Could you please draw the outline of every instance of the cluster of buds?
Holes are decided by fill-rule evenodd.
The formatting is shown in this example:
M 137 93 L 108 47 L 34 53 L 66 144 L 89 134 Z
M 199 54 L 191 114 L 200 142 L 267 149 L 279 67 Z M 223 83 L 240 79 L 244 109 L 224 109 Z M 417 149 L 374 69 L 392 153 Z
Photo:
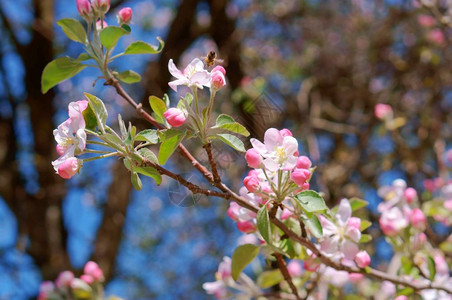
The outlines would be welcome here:
M 95 21 L 99 23 L 98 18 L 102 19 L 109 10 L 110 8 L 110 0 L 76 0 L 76 4 L 78 12 L 83 18 L 89 22 Z M 132 10 L 129 6 L 120 10 L 117 15 L 118 23 L 121 25 L 130 23 L 132 18 Z M 100 28 L 106 27 L 106 24 L 98 23 L 104 26 Z
M 102 271 L 95 262 L 89 261 L 84 267 L 84 273 L 77 279 L 71 271 L 62 271 L 54 282 L 48 281 L 43 282 L 40 287 L 40 291 L 37 300 L 63 299 L 72 299 L 79 294 L 83 294 L 85 296 L 88 294 L 97 293 L 98 289 L 93 286 L 104 282 L 104 276 Z
M 57 143 L 56 150 L 60 157 L 56 160 L 52 162 L 52 164 L 57 174 L 58 174 L 65 179 L 69 179 L 78 172 L 82 165 L 82 161 L 74 156 L 82 154 L 86 146 L 85 119 L 84 121 L 83 112 L 88 106 L 88 101 L 84 100 L 75 102 L 71 102 L 68 108 L 70 117 L 56 128 L 53 133 Z

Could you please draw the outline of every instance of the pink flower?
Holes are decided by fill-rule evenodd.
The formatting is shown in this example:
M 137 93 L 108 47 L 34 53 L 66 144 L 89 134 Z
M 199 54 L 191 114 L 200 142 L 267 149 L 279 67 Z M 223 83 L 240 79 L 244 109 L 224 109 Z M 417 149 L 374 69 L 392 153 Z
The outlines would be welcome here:
M 397 296 L 394 300 L 408 300 L 408 297 L 404 295 L 399 295 L 401 296 Z
M 369 255 L 366 251 L 361 251 L 357 253 L 355 259 L 356 264 L 361 268 L 363 268 L 367 267 L 370 263 L 371 259 Z
M 302 269 L 301 263 L 295 260 L 291 260 L 287 266 L 287 269 L 289 273 L 292 277 L 299 277 L 303 274 Z
M 226 75 L 226 71 L 224 67 L 220 66 L 217 66 L 213 68 L 211 72 L 212 73 L 213 73 L 217 71 L 221 72 L 224 76 Z
M 123 24 L 129 24 L 132 18 L 133 11 L 132 10 L 130 7 L 125 7 L 119 11 L 117 15 L 118 23 L 122 25 Z
M 418 229 L 424 229 L 426 224 L 426 218 L 423 212 L 418 208 L 414 208 L 411 213 L 410 220 L 413 226 Z
M 236 202 L 232 202 L 229 204 L 229 208 L 227 210 L 227 214 L 232 220 L 237 221 L 238 221 L 238 216 L 240 212 L 240 207 Z
M 447 200 L 444 202 L 444 206 L 447 210 L 452 211 L 452 199 L 448 199 L 450 200 Z
M 101 22 L 101 20 L 98 20 L 96 23 L 96 28 L 99 32 L 100 31 L 105 28 L 109 26 L 108 25 L 106 21 Z
M 406 199 L 407 203 L 411 204 L 413 201 L 417 199 L 417 193 L 415 189 L 411 187 L 410 187 L 405 190 L 404 195 Z
M 254 168 L 259 168 L 262 162 L 262 157 L 256 149 L 252 148 L 248 150 L 247 149 L 245 156 L 245 158 L 247 162 L 249 167 Z
M 293 136 L 292 132 L 288 129 L 287 128 L 283 128 L 285 129 L 280 130 L 280 133 L 283 137 L 288 136 Z
M 58 276 L 55 282 L 56 286 L 59 288 L 67 287 L 71 286 L 71 283 L 74 278 L 75 278 L 73 273 L 70 271 L 62 271 Z
M 290 177 L 297 185 L 301 186 L 309 179 L 310 175 L 310 171 L 306 169 L 301 169 L 295 168 L 291 173 Z
M 110 9 L 110 0 L 92 0 L 92 5 L 94 10 L 98 11 L 104 14 Z
M 357 283 L 361 281 L 364 277 L 364 275 L 360 273 L 350 273 L 349 276 L 350 281 L 353 283 Z
M 350 217 L 349 221 L 348 221 L 347 225 L 350 227 L 356 228 L 356 229 L 361 231 L 361 219 L 356 217 Z
M 443 33 L 441 29 L 434 29 L 430 31 L 427 36 L 428 40 L 429 40 L 433 43 L 438 44 L 436 45 L 443 46 L 445 43 L 445 38 Z
M 40 287 L 40 291 L 37 299 L 40 300 L 46 300 L 55 289 L 55 285 L 50 281 L 45 281 L 41 283 Z
M 226 85 L 226 81 L 225 76 L 222 72 L 217 70 L 218 71 L 212 71 L 211 74 L 210 88 L 214 91 L 216 91 L 220 89 Z
M 385 104 L 380 103 L 375 106 L 375 110 L 374 113 L 377 118 L 382 120 L 385 119 L 392 117 L 393 113 L 391 106 L 386 104 Z
M 90 285 L 90 284 L 94 283 L 95 280 L 94 279 L 91 275 L 88 275 L 84 274 L 80 276 L 80 279 L 86 283 Z
M 61 177 L 65 179 L 69 179 L 73 177 L 78 171 L 81 167 L 81 164 L 77 158 L 73 157 L 70 157 L 60 162 L 57 168 L 57 174 L 61 176 Z M 56 162 L 59 160 L 55 161 Z
M 379 220 L 380 226 L 384 234 L 388 236 L 393 236 L 397 235 L 400 231 L 408 226 L 408 221 L 405 216 L 402 212 L 398 207 L 393 207 L 389 209 L 384 211 L 383 212 Z
M 256 226 L 253 222 L 249 221 L 243 221 L 241 222 L 237 222 L 236 225 L 239 231 L 243 232 L 244 233 L 250 233 L 255 232 L 256 228 Z
M 296 167 L 302 169 L 309 169 L 312 165 L 312 163 L 310 159 L 306 156 L 299 156 L 297 160 Z
M 436 20 L 431 16 L 422 14 L 423 15 L 419 15 L 417 19 L 418 23 L 423 27 L 431 27 L 435 25 L 436 24 Z
M 206 290 L 206 293 L 215 295 L 216 298 L 222 298 L 226 297 L 227 293 L 227 287 L 226 289 L 227 284 L 232 280 L 231 275 L 231 259 L 228 257 L 224 257 L 222 262 L 220 264 L 218 270 L 216 274 L 217 281 L 213 282 L 207 282 L 202 285 L 203 289 Z
M 256 192 L 259 188 L 260 184 L 258 178 L 253 176 L 248 176 L 244 178 L 243 182 L 248 191 L 252 193 Z
M 80 15 L 86 19 L 91 15 L 91 5 L 89 0 L 76 0 L 76 3 L 77 9 Z
M 94 280 L 99 281 L 103 281 L 104 276 L 103 273 L 103 272 L 98 265 L 98 264 L 92 261 L 90 261 L 86 263 L 84 267 L 84 274 L 88 275 L 93 277 Z
M 165 113 L 164 111 L 164 116 L 165 118 L 172 127 L 179 127 L 183 125 L 186 119 L 186 117 L 183 111 L 177 108 L 169 108 Z
M 168 66 L 169 72 L 177 79 L 168 83 L 173 90 L 177 92 L 177 86 L 182 85 L 186 85 L 189 87 L 195 87 L 203 89 L 203 86 L 210 87 L 211 76 L 208 71 L 204 69 L 204 64 L 199 58 L 195 58 L 182 72 L 176 67 L 172 59 L 169 60 Z
M 313 255 L 313 256 L 311 259 L 305 260 L 303 265 L 304 269 L 311 272 L 316 272 L 320 265 L 320 262 L 317 260 L 315 255 Z

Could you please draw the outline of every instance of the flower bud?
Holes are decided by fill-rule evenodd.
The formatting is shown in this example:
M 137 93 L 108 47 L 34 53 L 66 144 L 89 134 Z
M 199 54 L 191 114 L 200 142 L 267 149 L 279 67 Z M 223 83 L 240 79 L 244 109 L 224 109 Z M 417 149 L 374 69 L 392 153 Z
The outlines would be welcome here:
M 312 258 L 305 260 L 303 265 L 304 269 L 311 272 L 316 272 L 320 265 L 320 262 L 316 259 L 314 258 L 316 257 L 315 254 Z
M 110 8 L 110 0 L 92 0 L 92 6 L 95 11 L 100 13 L 103 14 L 107 13 Z
M 417 193 L 415 189 L 411 187 L 410 187 L 405 190 L 404 195 L 406 199 L 407 203 L 411 204 L 417 197 Z
M 108 27 L 108 25 L 106 21 L 104 21 L 98 20 L 96 23 L 96 27 L 97 31 L 100 31 L 107 27 Z
M 235 202 L 231 202 L 228 209 L 227 208 L 227 213 L 230 218 L 235 221 L 238 221 L 238 218 L 240 206 Z
M 218 71 L 212 71 L 211 74 L 211 83 L 210 81 L 211 89 L 215 91 L 216 91 L 220 89 L 226 85 L 226 81 L 225 76 L 221 71 L 217 70 Z
M 103 272 L 98 265 L 98 264 L 92 261 L 88 261 L 84 267 L 84 274 L 92 276 L 94 280 L 98 281 L 102 281 L 104 277 L 103 274 Z
M 360 273 L 350 273 L 349 276 L 349 278 L 351 282 L 356 284 L 357 283 L 363 279 L 364 277 L 364 275 Z
M 40 291 L 37 299 L 40 300 L 44 300 L 48 298 L 51 293 L 55 290 L 55 285 L 50 281 L 45 281 L 41 283 L 40 287 Z
M 401 296 L 397 296 L 394 300 L 408 300 L 408 297 L 404 295 L 399 295 Z
M 247 149 L 245 156 L 245 158 L 247 162 L 249 167 L 254 168 L 259 168 L 262 162 L 262 157 L 256 149 L 252 148 L 248 150 Z
M 424 229 L 426 224 L 426 218 L 423 212 L 419 208 L 415 208 L 411 213 L 410 220 L 413 226 L 418 229 Z
M 249 221 L 245 221 L 241 222 L 237 222 L 236 225 L 239 231 L 243 232 L 244 233 L 251 233 L 255 231 L 256 230 L 256 226 L 253 222 Z
M 95 281 L 93 277 L 90 275 L 88 275 L 84 274 L 80 276 L 80 279 L 86 283 L 90 285 Z
M 423 14 L 424 15 L 419 15 L 417 18 L 418 23 L 423 27 L 431 27 L 435 25 L 436 23 L 436 19 L 431 16 Z
M 280 129 L 280 133 L 282 137 L 291 136 L 293 136 L 292 132 L 289 129 L 285 128 L 281 130 Z
M 312 163 L 310 159 L 306 156 L 299 156 L 297 160 L 296 167 L 296 168 L 305 169 L 309 169 L 312 165 Z
M 75 293 L 80 292 L 90 293 L 92 292 L 92 288 L 82 279 L 81 279 L 76 278 L 72 281 L 71 286 Z
M 76 0 L 76 3 L 77 9 L 79 13 L 83 18 L 88 19 L 91 17 L 92 10 L 91 9 L 91 5 L 89 0 Z
M 300 277 L 302 274 L 302 267 L 299 261 L 291 260 L 287 265 L 287 270 L 291 277 Z
M 310 175 L 310 174 L 309 170 L 305 169 L 301 169 L 295 168 L 297 169 L 293 170 L 290 176 L 290 177 L 297 185 L 301 186 L 309 179 Z
M 452 211 L 452 199 L 451 199 L 444 201 L 444 206 L 447 210 Z
M 59 165 L 57 173 L 59 175 L 63 178 L 65 179 L 69 179 L 73 177 L 77 172 L 80 169 L 81 165 L 78 159 L 74 157 L 70 157 L 64 161 Z
M 172 127 L 179 127 L 183 125 L 186 119 L 186 117 L 183 111 L 177 108 L 169 108 L 164 114 L 164 116 L 165 118 Z
M 253 176 L 248 176 L 244 178 L 243 182 L 248 191 L 252 193 L 257 191 L 258 190 L 260 185 L 259 182 L 258 178 L 257 178 Z
M 125 24 L 129 24 L 132 18 L 132 9 L 129 7 L 125 7 L 118 12 L 117 16 L 118 22 L 120 25 Z
M 211 72 L 212 72 L 212 73 L 217 71 L 221 72 L 225 77 L 226 73 L 226 69 L 225 71 L 224 67 L 220 66 L 217 66 L 213 68 Z
M 67 287 L 71 286 L 71 283 L 74 278 L 75 278 L 73 273 L 70 271 L 62 271 L 58 276 L 55 282 L 55 285 L 59 288 Z
M 393 112 L 391 106 L 386 104 L 378 103 L 375 107 L 374 113 L 377 118 L 382 120 L 385 119 L 390 118 L 393 114 Z
M 369 255 L 366 251 L 361 251 L 357 253 L 355 259 L 356 264 L 361 268 L 363 268 L 367 267 L 370 263 L 371 259 Z

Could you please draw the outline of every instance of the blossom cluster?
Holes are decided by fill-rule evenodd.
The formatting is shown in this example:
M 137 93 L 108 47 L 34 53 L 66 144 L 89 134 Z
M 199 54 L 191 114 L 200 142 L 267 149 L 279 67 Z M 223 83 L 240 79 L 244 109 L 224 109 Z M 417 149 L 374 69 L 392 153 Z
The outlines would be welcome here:
M 84 295 L 83 299 L 90 298 L 86 295 L 90 295 L 93 293 L 98 293 L 99 288 L 95 288 L 104 281 L 103 272 L 95 262 L 90 261 L 85 264 L 82 275 L 78 278 L 70 271 L 64 271 L 59 274 L 55 282 L 47 281 L 43 282 L 40 287 L 40 291 L 37 299 L 40 300 L 74 299 L 74 295 L 78 299 L 77 295 Z M 98 299 L 97 297 L 92 299 Z
M 103 16 L 109 11 L 110 7 L 110 0 L 77 0 L 76 3 L 77 9 L 80 15 L 84 18 L 89 22 L 95 20 L 98 24 L 102 24 L 101 27 L 106 27 L 106 24 L 102 19 L 103 23 L 99 20 L 96 19 L 100 18 L 103 19 Z M 120 10 L 117 15 L 118 23 L 121 25 L 130 23 L 132 18 L 132 10 L 129 6 Z
M 69 179 L 76 174 L 82 165 L 82 161 L 74 157 L 81 154 L 85 150 L 87 137 L 86 135 L 85 128 L 86 124 L 83 116 L 83 112 L 88 106 L 88 101 L 84 100 L 81 100 L 76 102 L 71 102 L 68 107 L 69 118 L 58 126 L 53 133 L 57 143 L 56 150 L 60 157 L 56 160 L 52 162 L 53 167 L 58 175 L 65 179 Z

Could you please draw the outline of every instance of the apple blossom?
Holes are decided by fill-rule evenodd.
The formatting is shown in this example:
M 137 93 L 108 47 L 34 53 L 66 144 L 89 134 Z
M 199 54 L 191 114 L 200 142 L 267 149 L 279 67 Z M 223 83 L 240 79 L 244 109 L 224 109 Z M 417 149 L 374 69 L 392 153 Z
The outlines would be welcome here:
M 371 259 L 369 255 L 366 251 L 361 251 L 357 253 L 355 259 L 356 264 L 361 268 L 363 268 L 367 267 L 370 263 Z
M 417 20 L 420 25 L 424 27 L 431 27 L 435 25 L 436 24 L 436 20 L 431 16 L 422 14 L 417 17 Z
M 58 276 L 55 282 L 56 287 L 60 288 L 67 287 L 71 286 L 71 283 L 74 278 L 75 278 L 73 273 L 70 271 L 62 271 Z
M 375 110 L 374 113 L 377 118 L 383 120 L 383 119 L 387 119 L 392 117 L 393 113 L 391 106 L 386 104 L 385 104 L 380 103 L 375 106 Z
M 176 67 L 172 59 L 169 60 L 168 66 L 169 72 L 177 79 L 168 83 L 173 90 L 177 92 L 177 86 L 182 85 L 186 85 L 189 87 L 195 87 L 203 89 L 203 86 L 210 87 L 210 83 L 211 77 L 208 71 L 204 69 L 204 64 L 199 58 L 195 58 L 182 72 Z
M 96 28 L 99 32 L 100 31 L 104 28 L 108 27 L 108 26 L 107 22 L 103 20 L 104 21 L 98 20 L 96 23 Z
M 103 14 L 107 13 L 110 8 L 110 0 L 92 0 L 92 6 L 94 10 L 99 12 Z
M 258 178 L 254 176 L 248 176 L 244 178 L 243 182 L 248 191 L 252 193 L 258 191 L 260 186 Z
M 37 299 L 40 300 L 46 300 L 55 289 L 55 286 L 53 282 L 49 281 L 45 281 L 41 283 L 40 287 L 40 291 Z
M 409 187 L 405 190 L 404 195 L 404 196 L 408 204 L 412 203 L 415 200 L 417 199 L 417 193 L 415 189 L 411 187 Z
M 292 277 L 299 277 L 303 274 L 302 267 L 300 262 L 295 260 L 291 260 L 287 265 L 287 269 L 289 273 Z
M 226 85 L 225 72 L 223 67 L 222 70 L 216 68 L 220 67 L 219 65 L 212 70 L 210 77 L 211 75 L 210 86 L 211 90 L 216 91 L 220 89 Z
M 244 233 L 251 233 L 256 231 L 256 226 L 253 222 L 249 221 L 240 221 L 236 223 L 238 230 Z
M 70 157 L 66 158 L 65 157 L 61 157 L 61 158 L 57 160 L 52 163 L 53 164 L 57 174 L 61 176 L 61 177 L 65 179 L 69 179 L 73 177 L 79 170 L 81 167 L 81 161 L 74 157 Z M 61 161 L 59 160 L 62 159 Z
M 245 158 L 247 162 L 249 167 L 254 168 L 259 168 L 262 162 L 262 157 L 256 149 L 252 148 L 248 150 L 247 149 L 245 156 Z
M 95 280 L 94 279 L 91 275 L 84 274 L 80 276 L 80 279 L 84 281 L 85 283 L 90 284 L 94 283 Z
M 305 169 L 301 169 L 295 168 L 291 173 L 290 177 L 297 185 L 301 186 L 309 179 L 310 175 L 311 175 L 309 170 Z
M 297 159 L 296 167 L 302 169 L 309 169 L 312 165 L 312 163 L 310 159 L 306 156 L 299 156 Z
M 76 3 L 77 9 L 80 15 L 86 19 L 89 19 L 92 11 L 91 8 L 91 4 L 89 0 L 76 0 Z
M 409 223 L 407 219 L 400 209 L 397 207 L 393 207 L 389 209 L 384 211 L 383 212 L 379 220 L 380 226 L 384 234 L 388 236 L 394 236 L 398 234 L 401 230 L 407 227 Z
M 117 15 L 118 22 L 120 25 L 125 24 L 129 24 L 132 18 L 133 11 L 132 10 L 130 7 L 125 7 L 120 10 Z
M 169 108 L 168 110 L 163 113 L 165 114 L 163 114 L 165 118 L 172 127 L 179 127 L 183 125 L 186 119 L 186 117 L 183 111 L 177 108 Z
M 412 224 L 414 227 L 422 230 L 425 228 L 426 222 L 426 218 L 423 212 L 419 208 L 415 208 L 411 213 L 410 220 Z
M 88 275 L 93 277 L 94 280 L 99 281 L 103 281 L 104 277 L 103 272 L 98 265 L 98 264 L 92 261 L 90 261 L 86 263 L 84 267 L 84 274 Z

